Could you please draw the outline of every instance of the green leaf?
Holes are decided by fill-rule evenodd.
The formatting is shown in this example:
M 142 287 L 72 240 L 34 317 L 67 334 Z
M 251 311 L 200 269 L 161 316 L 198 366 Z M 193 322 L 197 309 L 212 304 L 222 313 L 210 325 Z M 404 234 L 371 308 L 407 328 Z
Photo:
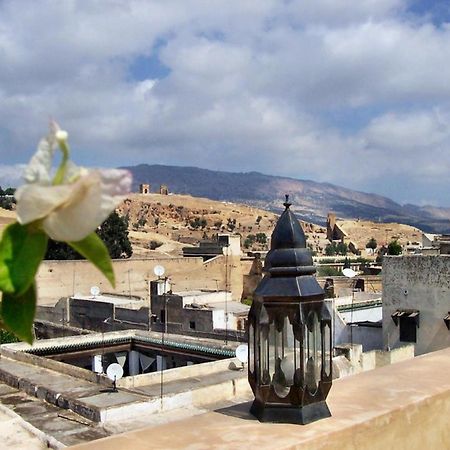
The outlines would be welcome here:
M 0 290 L 4 292 L 17 295 L 25 292 L 34 280 L 35 275 L 42 260 L 45 254 L 48 239 L 45 233 L 30 226 L 23 226 L 16 222 L 7 227 L 4 231 L 0 244 Z
M 23 294 L 19 295 L 4 293 L 3 296 L 1 306 L 1 312 L 3 323 L 6 329 L 12 332 L 20 339 L 32 344 L 34 338 L 33 333 L 33 323 L 36 306 L 36 287 L 34 281 Z
M 75 242 L 68 242 L 69 245 L 80 254 L 94 264 L 106 277 L 113 287 L 115 287 L 115 277 L 109 253 L 105 245 L 95 232 L 93 232 L 81 241 Z

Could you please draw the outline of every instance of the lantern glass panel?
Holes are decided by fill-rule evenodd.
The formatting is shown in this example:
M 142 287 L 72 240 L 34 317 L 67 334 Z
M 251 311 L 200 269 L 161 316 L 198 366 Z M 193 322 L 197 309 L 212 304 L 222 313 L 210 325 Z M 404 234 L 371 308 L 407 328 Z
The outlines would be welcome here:
M 324 373 L 326 377 L 329 377 L 331 373 L 331 363 L 332 359 L 331 352 L 331 330 L 330 323 L 326 322 L 324 325 L 323 330 L 323 363 Z
M 272 381 L 274 378 L 277 361 L 279 365 L 279 363 L 278 340 L 279 342 L 278 334 L 274 321 L 269 326 L 269 357 L 268 355 L 269 361 L 269 373 Z
M 260 334 L 259 338 L 260 344 L 260 366 L 261 380 L 262 384 L 270 384 L 270 379 L 268 361 L 268 325 L 264 325 L 260 327 Z
M 250 323 L 249 326 L 249 371 L 254 374 L 255 365 L 255 361 L 254 357 L 255 353 L 255 340 L 253 324 Z
M 283 356 L 281 362 L 281 369 L 284 375 L 287 386 L 291 386 L 293 383 L 296 366 L 296 362 L 297 358 L 295 352 L 295 341 L 294 336 L 293 327 L 289 320 L 287 316 L 285 318 L 283 330 Z
M 311 395 L 315 394 L 318 388 L 318 384 L 320 380 L 321 358 L 320 324 L 317 315 L 315 311 L 310 311 L 307 320 L 307 346 L 305 370 L 305 379 L 307 388 Z

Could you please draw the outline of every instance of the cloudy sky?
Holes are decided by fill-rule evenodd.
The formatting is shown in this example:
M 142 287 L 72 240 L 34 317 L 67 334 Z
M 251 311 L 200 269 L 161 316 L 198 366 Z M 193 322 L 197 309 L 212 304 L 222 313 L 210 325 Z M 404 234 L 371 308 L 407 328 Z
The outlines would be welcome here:
M 351 188 L 386 195 L 399 202 L 450 206 L 450 5 L 448 1 L 414 0 L 145 0 L 51 0 L 0 0 L 0 183 L 16 183 L 20 167 L 29 159 L 39 138 L 46 133 L 49 116 L 56 118 L 69 132 L 75 161 L 84 165 L 109 167 L 142 163 L 184 165 L 239 172 L 252 171 L 330 182 Z

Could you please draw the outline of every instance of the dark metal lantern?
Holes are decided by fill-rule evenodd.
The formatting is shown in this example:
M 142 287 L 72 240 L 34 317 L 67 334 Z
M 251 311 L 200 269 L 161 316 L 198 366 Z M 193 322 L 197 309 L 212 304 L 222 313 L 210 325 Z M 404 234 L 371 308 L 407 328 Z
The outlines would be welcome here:
M 301 226 L 293 213 L 289 210 L 290 204 L 286 195 L 285 209 L 278 221 L 272 235 L 271 248 L 266 257 L 264 270 L 266 274 L 256 289 L 248 320 L 249 342 L 248 377 L 255 397 L 250 412 L 262 422 L 276 422 L 305 424 L 331 415 L 325 401 L 332 383 L 331 317 L 324 301 L 324 291 L 319 285 L 314 275 L 316 271 L 313 262 L 310 250 L 306 248 L 306 238 Z

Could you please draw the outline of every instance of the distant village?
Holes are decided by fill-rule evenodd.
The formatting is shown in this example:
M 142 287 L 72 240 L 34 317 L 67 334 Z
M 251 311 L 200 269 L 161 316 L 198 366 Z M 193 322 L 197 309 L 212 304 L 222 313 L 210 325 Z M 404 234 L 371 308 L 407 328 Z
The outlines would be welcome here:
M 253 414 L 264 422 L 272 398 L 287 402 L 292 391 L 306 382 L 311 402 L 324 403 L 331 383 L 392 366 L 388 376 L 395 379 L 395 364 L 450 348 L 450 236 L 425 233 L 408 225 L 341 219 L 329 211 L 326 227 L 296 220 L 294 206 L 286 199 L 282 216 L 258 208 L 171 193 L 170 186 L 160 185 L 154 193 L 150 184 L 140 184 L 139 191 L 129 196 L 116 211 L 127 223 L 133 255 L 113 260 L 117 283 L 114 290 L 85 260 L 45 260 L 37 276 L 39 300 L 34 328 L 36 340 L 32 347 L 3 333 L 0 351 L 0 406 L 13 410 L 39 431 L 53 448 L 75 445 L 137 429 L 157 420 L 170 423 L 180 414 L 188 417 L 258 398 L 261 385 L 271 386 L 270 395 L 252 408 Z M 293 313 L 279 322 L 269 303 L 276 300 L 280 303 L 296 301 L 308 313 L 303 320 Z M 0 209 L 1 228 L 15 219 L 11 193 L 2 196 L 8 209 Z M 327 417 L 322 405 L 313 415 Z M 287 280 L 296 279 L 295 296 Z M 298 423 L 314 421 L 306 414 Z M 314 308 L 319 300 L 324 307 L 317 312 Z M 257 309 L 266 303 L 269 314 Z M 322 326 L 307 322 L 310 315 Z M 292 356 L 292 369 L 284 362 Z

